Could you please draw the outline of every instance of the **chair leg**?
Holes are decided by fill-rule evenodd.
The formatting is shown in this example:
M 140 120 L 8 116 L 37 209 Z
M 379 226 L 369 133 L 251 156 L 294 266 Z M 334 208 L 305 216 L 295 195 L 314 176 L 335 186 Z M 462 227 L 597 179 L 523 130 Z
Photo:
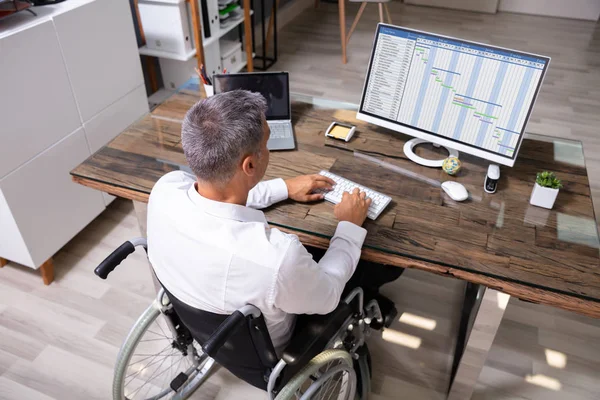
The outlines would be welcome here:
M 382 23 L 386 22 L 384 21 L 383 12 L 383 7 L 382 3 L 379 3 L 378 6 L 379 10 L 380 22 Z
M 40 267 L 40 269 L 43 281 L 45 285 L 48 285 L 53 282 L 54 278 L 54 270 L 52 258 L 50 258 L 44 262 Z
M 389 12 L 389 9 L 387 3 L 383 3 L 384 9 L 385 7 L 385 12 L 387 16 L 388 22 L 389 24 L 393 24 L 392 21 L 391 16 Z
M 269 17 L 269 19 L 267 33 L 265 41 L 265 47 L 267 53 L 269 50 L 270 43 L 270 39 L 273 33 L 274 25 L 274 19 L 272 14 Z M 276 0 L 276 6 L 277 10 L 279 10 L 279 6 L 280 0 Z M 315 8 L 317 8 L 319 0 L 315 0 Z M 272 13 L 274 10 L 272 7 Z
M 5 267 L 3 266 L 7 265 L 8 262 L 9 261 L 3 258 L 0 258 L 0 268 Z
M 358 12 L 353 22 L 347 37 L 346 44 L 348 44 L 351 36 L 356 27 L 358 23 L 367 4 L 366 2 L 363 2 L 360 7 Z
M 347 64 L 347 47 L 346 35 L 345 12 L 345 0 L 338 0 L 338 9 L 340 29 L 340 35 L 342 50 L 342 60 L 343 64 Z

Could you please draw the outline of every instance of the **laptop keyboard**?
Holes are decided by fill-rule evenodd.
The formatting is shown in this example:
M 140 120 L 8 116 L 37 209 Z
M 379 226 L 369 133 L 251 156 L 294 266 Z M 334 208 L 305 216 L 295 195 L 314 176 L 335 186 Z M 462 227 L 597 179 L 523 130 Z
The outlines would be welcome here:
M 293 131 L 290 123 L 269 123 L 270 131 L 270 138 L 272 139 L 289 138 L 293 136 Z

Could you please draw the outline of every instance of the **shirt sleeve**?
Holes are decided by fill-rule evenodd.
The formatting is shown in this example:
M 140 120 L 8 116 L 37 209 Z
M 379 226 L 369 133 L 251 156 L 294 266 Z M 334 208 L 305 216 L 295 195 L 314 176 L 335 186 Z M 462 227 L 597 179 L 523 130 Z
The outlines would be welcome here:
M 266 208 L 273 204 L 287 199 L 288 197 L 287 185 L 285 184 L 284 180 L 279 178 L 267 181 L 259 182 L 255 187 L 251 189 L 248 195 L 246 206 L 251 208 L 258 209 Z
M 343 221 L 339 223 L 328 250 L 318 263 L 313 260 L 312 256 L 295 236 L 280 267 L 275 284 L 273 302 L 274 306 L 288 313 L 297 314 L 326 314 L 334 310 L 339 303 L 345 286 L 355 270 L 360 258 L 361 250 L 367 230 L 349 222 Z

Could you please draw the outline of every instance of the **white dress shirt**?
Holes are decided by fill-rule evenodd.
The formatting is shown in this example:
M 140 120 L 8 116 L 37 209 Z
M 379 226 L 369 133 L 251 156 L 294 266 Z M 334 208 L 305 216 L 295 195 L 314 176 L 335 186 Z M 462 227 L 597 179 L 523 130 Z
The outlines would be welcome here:
M 159 280 L 177 298 L 190 306 L 218 314 L 229 314 L 248 303 L 257 306 L 263 314 L 275 348 L 279 353 L 290 339 L 295 319 L 294 314 L 326 314 L 336 308 L 346 283 L 352 275 L 358 263 L 366 230 L 350 222 L 340 222 L 330 243 L 330 247 L 319 263 L 315 262 L 296 236 L 282 232 L 268 225 L 263 212 L 257 210 L 288 198 L 286 183 L 281 179 L 261 182 L 250 191 L 246 206 L 214 201 L 203 197 L 196 191 L 194 176 L 181 171 L 167 173 L 158 181 L 151 192 L 148 208 L 147 230 L 149 259 Z

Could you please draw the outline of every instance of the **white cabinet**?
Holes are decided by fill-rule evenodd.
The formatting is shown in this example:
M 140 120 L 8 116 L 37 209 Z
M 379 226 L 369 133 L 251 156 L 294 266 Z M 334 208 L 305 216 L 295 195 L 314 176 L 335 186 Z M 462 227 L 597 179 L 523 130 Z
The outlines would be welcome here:
M 83 124 L 85 132 L 92 155 L 103 146 L 109 142 L 130 125 L 137 120 L 137 116 L 143 116 L 148 110 L 147 97 L 144 84 L 131 91 L 100 112 L 88 121 Z
M 4 176 L 76 129 L 81 123 L 70 86 L 66 68 L 61 55 L 58 39 L 51 20 L 47 21 L 4 38 L 0 43 L 0 178 Z
M 2 257 L 24 265 L 33 265 L 33 261 L 28 251 L 27 247 L 19 230 L 19 228 L 10 208 L 3 194 L 2 190 L 0 190 L 0 253 Z
M 106 208 L 101 193 L 71 182 L 69 172 L 90 155 L 82 128 L 80 128 L 19 168 L 0 180 L 0 190 L 16 224 L 20 237 L 27 250 L 26 254 L 7 254 L 6 258 L 34 268 L 42 264 Z M 16 232 L 0 230 L 0 243 L 7 241 L 15 241 L 9 237 Z M 0 214 L 6 215 L 5 209 Z
M 145 85 L 141 85 L 103 110 L 91 119 L 83 124 L 90 151 L 93 154 L 124 130 L 140 116 L 144 115 L 148 110 L 148 106 Z M 103 192 L 102 193 L 103 198 L 106 205 L 110 204 L 116 198 Z
M 42 273 L 48 282 L 48 270 L 52 264 L 45 262 L 100 213 L 113 198 L 72 182 L 69 172 L 147 112 L 148 106 L 129 3 L 121 0 L 73 0 L 53 5 L 35 8 L 38 18 L 19 16 L 9 19 L 0 33 L 0 266 L 4 259 L 35 268 L 42 266 Z
M 137 47 L 131 13 L 128 1 L 120 0 L 96 0 L 73 10 L 56 16 L 54 20 L 74 94 L 84 123 L 121 97 L 144 83 Z

